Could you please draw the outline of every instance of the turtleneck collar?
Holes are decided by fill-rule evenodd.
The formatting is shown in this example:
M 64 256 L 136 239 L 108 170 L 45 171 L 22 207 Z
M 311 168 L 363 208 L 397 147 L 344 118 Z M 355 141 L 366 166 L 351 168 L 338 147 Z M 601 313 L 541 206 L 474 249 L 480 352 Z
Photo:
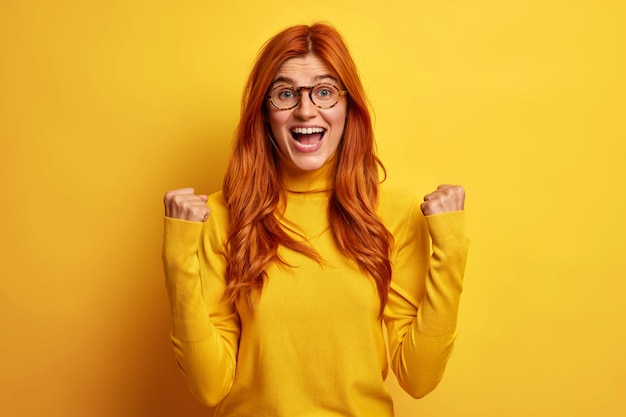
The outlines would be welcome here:
M 312 171 L 306 171 L 300 170 L 290 164 L 283 164 L 281 168 L 284 186 L 287 191 L 298 193 L 328 192 L 332 187 L 332 177 L 336 159 L 335 154 L 321 167 Z

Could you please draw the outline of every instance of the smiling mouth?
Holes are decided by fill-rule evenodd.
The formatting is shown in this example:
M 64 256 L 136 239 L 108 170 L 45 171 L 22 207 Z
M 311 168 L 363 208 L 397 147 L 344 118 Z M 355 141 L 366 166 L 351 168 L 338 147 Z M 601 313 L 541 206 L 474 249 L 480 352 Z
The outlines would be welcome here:
M 321 141 L 326 132 L 324 128 L 318 127 L 299 127 L 291 130 L 292 137 L 302 149 L 310 149 L 316 147 Z

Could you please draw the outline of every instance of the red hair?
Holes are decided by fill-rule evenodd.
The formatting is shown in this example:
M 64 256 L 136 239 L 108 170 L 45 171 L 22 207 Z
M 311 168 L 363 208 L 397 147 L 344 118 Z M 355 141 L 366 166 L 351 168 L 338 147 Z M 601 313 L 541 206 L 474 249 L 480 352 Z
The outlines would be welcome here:
M 271 262 L 284 262 L 276 255 L 279 245 L 297 251 L 318 261 L 322 261 L 313 247 L 291 238 L 281 226 L 277 218 L 277 208 L 284 192 L 282 184 L 279 157 L 268 125 L 267 92 L 276 73 L 287 59 L 313 54 L 326 63 L 339 77 L 348 93 L 347 117 L 343 137 L 336 152 L 332 189 L 328 207 L 328 215 L 336 243 L 343 254 L 356 261 L 360 268 L 374 279 L 378 290 L 382 311 L 386 303 L 391 277 L 390 251 L 393 238 L 376 214 L 379 191 L 378 167 L 384 168 L 376 155 L 373 129 L 369 108 L 357 69 L 340 34 L 332 26 L 318 23 L 311 26 L 301 25 L 287 28 L 269 40 L 261 50 L 249 77 L 242 100 L 241 117 L 236 136 L 233 151 L 223 183 L 223 193 L 231 214 L 226 249 L 228 264 L 226 273 L 228 297 L 234 301 L 244 295 L 252 309 L 254 305 L 252 294 L 254 289 L 261 291 L 266 274 L 265 269 Z

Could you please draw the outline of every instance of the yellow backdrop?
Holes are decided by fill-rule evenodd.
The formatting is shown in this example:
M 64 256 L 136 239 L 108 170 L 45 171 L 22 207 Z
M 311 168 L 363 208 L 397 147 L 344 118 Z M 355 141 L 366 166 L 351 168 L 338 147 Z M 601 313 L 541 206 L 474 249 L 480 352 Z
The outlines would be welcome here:
M 389 180 L 425 194 L 441 182 L 466 185 L 472 243 L 456 351 L 440 388 L 421 401 L 411 399 L 390 380 L 398 416 L 625 416 L 626 364 L 624 285 L 626 148 L 624 64 L 625 8 L 622 1 L 536 0 L 431 1 L 427 0 L 272 2 L 156 1 L 1 0 L 0 5 L 0 237 L 0 414 L 7 416 L 204 416 L 209 413 L 191 398 L 175 366 L 168 338 L 170 325 L 160 261 L 163 191 L 185 185 L 209 193 L 219 188 L 239 110 L 238 105 L 245 78 L 261 43 L 286 25 L 324 20 L 337 25 L 349 42 L 375 108 L 378 148 L 389 172 Z

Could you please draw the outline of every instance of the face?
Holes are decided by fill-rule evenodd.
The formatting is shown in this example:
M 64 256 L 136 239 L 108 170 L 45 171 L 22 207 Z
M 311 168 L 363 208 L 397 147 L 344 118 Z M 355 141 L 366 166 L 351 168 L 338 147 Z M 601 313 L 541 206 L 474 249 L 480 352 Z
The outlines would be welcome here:
M 325 164 L 334 154 L 342 138 L 347 112 L 347 101 L 346 96 L 341 96 L 334 107 L 326 109 L 321 109 L 315 106 L 309 97 L 309 90 L 302 90 L 300 101 L 296 107 L 288 110 L 278 110 L 268 101 L 267 105 L 270 126 L 274 137 L 280 150 L 282 164 L 288 164 L 290 168 L 305 171 L 316 170 Z M 343 90 L 344 88 L 338 76 L 317 57 L 309 53 L 308 55 L 287 60 L 281 67 L 275 76 L 270 90 L 281 84 L 289 84 L 296 87 L 307 86 L 312 86 L 322 82 L 332 84 Z

